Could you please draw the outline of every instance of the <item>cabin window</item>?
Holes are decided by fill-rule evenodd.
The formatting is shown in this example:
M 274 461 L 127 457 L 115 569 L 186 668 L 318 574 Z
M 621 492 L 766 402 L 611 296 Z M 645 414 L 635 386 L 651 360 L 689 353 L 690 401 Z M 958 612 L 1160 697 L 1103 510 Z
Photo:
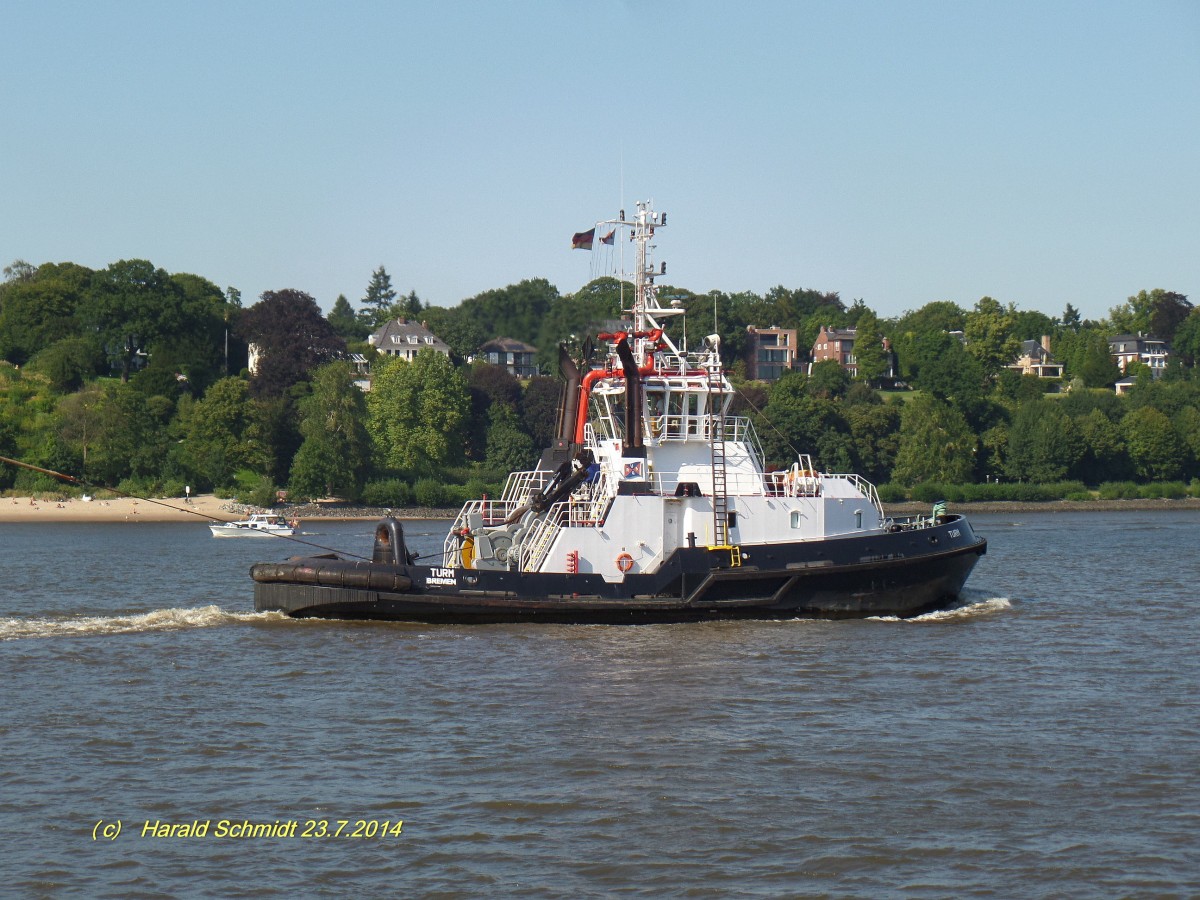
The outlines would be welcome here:
M 664 426 L 664 417 L 665 399 L 662 391 L 648 391 L 646 395 L 645 414 L 648 433 L 653 437 L 657 438 L 662 435 Z
M 796 529 L 800 528 L 802 524 L 802 512 L 799 510 L 792 510 L 790 514 L 790 522 L 791 528 Z
M 862 526 L 862 520 L 863 514 L 862 510 L 855 510 L 856 528 L 861 530 Z
M 610 418 L 610 427 L 614 436 L 624 439 L 625 435 L 626 398 L 624 392 L 619 394 L 608 396 L 604 398 Z
M 601 396 L 593 394 L 590 400 L 590 420 L 601 439 L 611 439 L 617 436 L 614 432 L 613 423 L 606 400 Z
M 737 511 L 729 511 L 727 517 L 727 521 L 728 527 L 732 529 L 737 526 Z
M 683 433 L 683 394 L 678 392 L 668 392 L 668 407 L 667 430 L 668 435 L 672 437 L 680 437 Z

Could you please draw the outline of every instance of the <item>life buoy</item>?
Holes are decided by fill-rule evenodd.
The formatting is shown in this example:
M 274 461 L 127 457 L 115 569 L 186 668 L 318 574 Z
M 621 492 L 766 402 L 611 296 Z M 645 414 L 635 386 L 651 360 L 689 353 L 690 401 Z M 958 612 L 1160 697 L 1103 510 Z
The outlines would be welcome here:
M 620 572 L 625 573 L 631 569 L 634 561 L 632 557 L 629 553 L 622 553 L 616 557 L 616 565 Z

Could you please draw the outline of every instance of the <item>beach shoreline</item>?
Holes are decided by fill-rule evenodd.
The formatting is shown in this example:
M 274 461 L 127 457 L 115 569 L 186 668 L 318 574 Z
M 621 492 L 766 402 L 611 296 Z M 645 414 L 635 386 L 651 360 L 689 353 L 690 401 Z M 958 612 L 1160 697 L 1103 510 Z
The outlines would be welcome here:
M 246 517 L 253 509 L 229 499 L 204 494 L 189 498 L 152 499 L 123 497 L 83 499 L 44 500 L 27 497 L 0 497 L 0 523 L 158 523 L 179 522 L 202 523 L 235 521 Z M 949 512 L 970 515 L 977 513 L 1052 513 L 1086 511 L 1100 512 L 1190 510 L 1200 512 L 1200 498 L 1178 499 L 1017 502 L 986 502 L 949 504 Z M 323 503 L 274 507 L 271 512 L 308 521 L 337 520 L 374 520 L 389 514 L 401 519 L 412 520 L 454 518 L 458 509 L 389 509 Z M 930 513 L 930 503 L 884 504 L 885 513 L 890 516 L 920 515 Z

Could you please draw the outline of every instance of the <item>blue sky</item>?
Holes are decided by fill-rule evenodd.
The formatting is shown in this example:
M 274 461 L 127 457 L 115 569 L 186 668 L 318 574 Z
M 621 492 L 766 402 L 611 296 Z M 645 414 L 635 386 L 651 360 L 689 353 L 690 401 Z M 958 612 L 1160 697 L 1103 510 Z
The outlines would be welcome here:
M 246 305 L 271 289 L 305 289 L 327 309 L 341 292 L 357 304 L 375 267 L 385 264 L 397 289 L 442 305 L 526 278 L 545 277 L 566 294 L 593 277 L 586 253 L 569 249 L 570 234 L 646 198 L 670 216 L 658 245 L 673 284 L 697 291 L 765 291 L 776 284 L 839 292 L 888 316 L 940 299 L 970 307 L 983 295 L 1058 316 L 1068 302 L 1096 319 L 1140 289 L 1179 290 L 1200 306 L 1200 2 L 1177 2 L 624 2 L 135 2 L 7 2 L 0 13 L 6 38 L 0 61 L 0 263 L 71 261 L 99 269 L 122 258 L 144 258 L 172 272 L 191 272 L 241 290 Z

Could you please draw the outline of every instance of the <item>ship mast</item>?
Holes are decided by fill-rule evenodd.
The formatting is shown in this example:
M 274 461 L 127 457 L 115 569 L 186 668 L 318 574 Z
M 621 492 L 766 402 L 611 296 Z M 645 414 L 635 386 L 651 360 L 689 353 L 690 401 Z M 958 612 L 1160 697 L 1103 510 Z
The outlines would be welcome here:
M 633 239 L 636 245 L 635 296 L 632 310 L 635 330 L 641 332 L 657 326 L 650 311 L 657 306 L 657 288 L 654 281 L 658 274 L 665 274 L 665 261 L 657 274 L 654 269 L 651 251 L 655 247 L 651 243 L 656 227 L 666 227 L 666 213 L 653 213 L 648 202 L 638 202 Z
M 657 349 L 664 349 L 677 358 L 683 355 L 665 332 L 653 342 L 648 339 L 649 334 L 666 328 L 660 320 L 685 313 L 681 308 L 663 307 L 659 302 L 655 279 L 666 274 L 666 262 L 661 262 L 656 269 L 653 259 L 654 237 L 657 229 L 667 226 L 667 214 L 654 212 L 651 201 L 637 201 L 635 215 L 632 221 L 627 220 L 623 209 L 618 219 L 605 221 L 597 224 L 617 228 L 631 228 L 630 240 L 635 243 L 635 257 L 633 277 L 634 293 L 631 307 L 623 311 L 631 314 L 635 338 L 633 342 L 638 360 L 644 360 Z

